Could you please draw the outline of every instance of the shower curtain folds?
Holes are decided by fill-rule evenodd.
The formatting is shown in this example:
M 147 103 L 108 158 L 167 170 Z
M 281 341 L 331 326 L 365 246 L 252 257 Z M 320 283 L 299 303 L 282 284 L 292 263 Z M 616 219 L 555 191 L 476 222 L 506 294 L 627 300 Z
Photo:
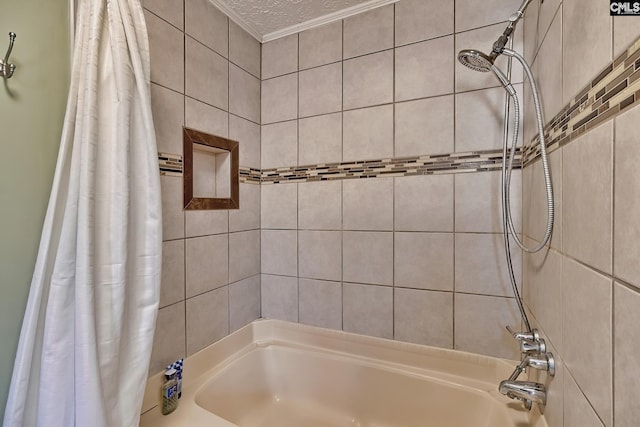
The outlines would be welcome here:
M 22 328 L 4 420 L 3 427 L 120 427 L 137 426 L 153 340 L 159 297 L 162 238 L 161 202 L 156 143 L 150 105 L 150 66 L 146 25 L 139 0 L 79 0 L 71 84 L 56 169 Z

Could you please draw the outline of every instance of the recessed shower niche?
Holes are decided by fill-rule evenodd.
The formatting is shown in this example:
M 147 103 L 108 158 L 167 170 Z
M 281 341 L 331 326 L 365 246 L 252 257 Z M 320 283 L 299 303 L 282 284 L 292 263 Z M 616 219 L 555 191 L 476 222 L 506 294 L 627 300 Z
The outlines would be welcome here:
M 184 127 L 183 132 L 184 198 L 184 210 L 192 210 L 239 209 L 239 142 Z

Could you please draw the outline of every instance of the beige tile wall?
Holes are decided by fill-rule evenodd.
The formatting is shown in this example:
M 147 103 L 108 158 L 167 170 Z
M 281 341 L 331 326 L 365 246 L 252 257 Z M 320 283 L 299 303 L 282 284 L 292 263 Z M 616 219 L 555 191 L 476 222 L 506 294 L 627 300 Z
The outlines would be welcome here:
M 635 108 L 595 128 L 551 155 L 557 218 L 551 248 L 547 252 L 525 256 L 523 260 L 525 301 L 535 323 L 542 331 L 555 352 L 560 374 L 548 384 L 552 403 L 547 414 L 550 427 L 630 427 L 638 425 L 640 410 L 637 397 L 640 393 L 640 359 L 638 355 L 638 332 L 640 328 L 640 209 L 640 177 L 637 165 L 640 154 L 639 107 Z M 599 0 L 546 0 L 542 3 L 534 0 L 531 11 L 525 21 L 525 51 L 527 59 L 535 61 L 533 67 L 541 90 L 546 117 L 550 118 L 559 112 L 560 108 L 618 55 L 640 36 L 640 27 L 635 17 L 611 17 Z M 523 176 L 524 233 L 532 244 L 543 235 L 546 211 L 540 161 L 524 169 Z M 532 123 L 532 109 L 528 103 L 526 123 Z M 530 128 L 524 131 L 531 137 L 536 133 Z
M 154 374 L 176 359 L 192 354 L 260 316 L 260 212 L 261 198 L 259 185 L 240 184 L 240 210 L 186 212 L 182 210 L 182 177 L 162 176 L 163 220 L 163 266 L 160 308 L 149 373 Z M 182 155 L 182 125 L 240 141 L 240 162 L 241 166 L 260 167 L 260 91 L 261 47 L 259 43 L 233 23 L 206 0 L 169 1 L 165 0 L 144 0 L 151 52 L 152 102 L 159 151 Z
M 262 315 L 394 339 L 515 358 L 518 350 L 503 326 L 519 326 L 519 318 L 506 275 L 500 235 L 499 172 L 262 185 Z M 481 150 L 500 147 L 503 91 L 491 76 L 471 72 L 457 65 L 456 51 L 463 48 L 489 49 L 512 11 L 510 2 L 501 1 L 480 7 L 473 1 L 441 2 L 433 0 L 405 0 L 263 45 L 262 116 L 262 168 Z M 515 171 L 513 179 L 514 216 L 520 228 L 521 174 Z M 513 69 L 517 90 L 522 93 L 522 69 Z M 514 249 L 517 275 L 521 275 L 521 253 Z M 522 32 L 516 32 L 516 48 L 522 51 Z

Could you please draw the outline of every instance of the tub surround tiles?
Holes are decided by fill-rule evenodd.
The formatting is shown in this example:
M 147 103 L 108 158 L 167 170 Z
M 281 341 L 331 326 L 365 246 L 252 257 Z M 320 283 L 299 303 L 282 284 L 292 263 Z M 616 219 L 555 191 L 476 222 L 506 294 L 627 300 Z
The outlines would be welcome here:
M 244 168 L 250 168 L 259 169 L 261 166 L 261 148 L 260 143 L 261 131 L 259 122 L 254 122 L 230 113 L 229 120 L 229 138 L 236 141 L 241 141 L 239 148 L 239 162 L 241 170 Z M 232 103 L 233 105 L 233 96 Z
M 182 93 L 184 89 L 185 63 L 181 60 L 176 62 L 175 58 L 184 58 L 184 33 L 167 22 L 151 13 L 144 11 L 145 19 L 147 27 L 149 42 L 151 69 L 150 74 L 152 82 Z
M 342 113 L 338 113 L 322 115 L 301 119 L 298 122 L 299 133 L 298 134 L 298 163 L 304 165 L 334 163 L 342 161 Z
M 261 233 L 261 273 L 268 274 L 288 276 L 296 276 L 298 272 L 297 245 L 297 231 L 293 230 L 267 230 L 263 229 Z
M 185 211 L 185 237 L 196 237 L 217 234 L 228 233 L 228 211 Z
M 345 59 L 393 48 L 394 44 L 394 5 L 388 5 L 371 10 L 351 17 L 344 20 L 344 55 Z
M 159 17 L 167 21 L 174 26 L 183 31 L 184 13 L 183 2 L 176 2 L 172 0 L 143 0 L 142 3 L 143 7 L 148 11 L 152 12 Z
M 413 232 L 409 233 L 395 232 L 394 237 L 394 286 L 445 291 L 454 291 L 454 264 L 453 257 L 454 239 L 452 233 L 419 233 Z
M 228 285 L 224 287 L 199 295 L 186 301 L 186 328 L 187 356 L 191 355 L 229 334 L 229 296 Z
M 348 282 L 375 284 L 393 286 L 393 232 L 365 232 L 345 231 L 343 234 L 343 281 Z
M 394 329 L 394 338 L 403 341 L 445 348 L 453 348 L 453 294 L 451 293 L 396 288 L 394 296 L 394 310 L 395 314 Z
M 321 280 L 299 279 L 299 321 L 304 324 L 338 330 L 342 330 L 342 287 L 340 282 L 327 281 Z
M 297 197 L 297 184 L 289 184 L 291 185 L 266 186 L 261 189 L 261 222 L 262 228 L 269 229 L 297 229 L 297 216 L 296 211 L 298 202 Z
M 279 168 L 286 166 L 297 164 L 298 126 L 298 121 L 292 120 L 290 121 L 261 126 L 261 139 L 262 147 L 261 160 L 263 169 L 267 169 L 276 167 Z
M 299 277 L 327 280 L 339 281 L 342 277 L 342 233 L 338 231 L 298 231 L 298 241 Z
M 564 384 L 564 426 L 569 427 L 605 427 L 600 420 L 576 383 L 570 375 L 567 375 Z
M 442 2 L 435 0 L 403 0 L 395 4 L 395 42 L 396 46 L 422 41 L 454 33 L 454 2 Z
M 163 242 L 162 253 L 162 264 L 161 283 L 160 302 L 159 306 L 163 307 L 174 304 L 185 299 L 185 275 L 184 254 L 185 256 L 184 240 L 177 240 L 173 241 Z
M 179 177 L 183 177 L 183 162 L 182 155 L 176 155 L 162 152 L 158 152 L 158 159 L 159 165 L 160 175 Z
M 368 230 L 393 231 L 393 187 L 394 183 L 392 178 L 381 178 L 377 180 L 353 180 L 345 181 L 343 185 L 343 198 L 342 202 L 343 212 L 343 228 L 347 230 Z
M 461 31 L 493 24 L 497 22 L 505 21 L 509 16 L 516 11 L 519 4 L 515 5 L 513 1 L 509 0 L 486 0 L 480 8 L 475 0 L 456 0 L 455 15 L 455 27 L 457 31 Z
M 346 110 L 393 102 L 394 70 L 394 54 L 392 50 L 388 50 L 382 52 L 343 61 L 343 77 L 344 81 L 343 92 L 343 108 Z
M 185 45 L 186 52 L 185 71 L 185 90 L 186 95 L 222 109 L 227 110 L 229 98 L 229 71 L 228 60 L 214 51 L 188 36 Z
M 229 284 L 229 324 L 230 332 L 234 332 L 252 321 L 261 317 L 261 308 L 260 297 L 261 293 L 260 286 L 260 275 L 258 275 L 233 283 Z
M 261 309 L 262 317 L 288 321 L 297 322 L 299 318 L 298 313 L 298 278 L 292 277 L 275 276 L 267 274 L 261 274 Z
M 186 296 L 189 298 L 220 287 L 229 283 L 228 264 L 228 234 L 217 235 L 195 238 L 186 240 Z
M 229 282 L 231 283 L 259 275 L 260 273 L 260 230 L 243 231 L 229 234 Z
M 342 183 L 338 181 L 331 181 L 329 182 L 310 182 L 298 184 L 298 228 L 308 230 L 341 230 L 342 222 Z
M 414 231 L 447 232 L 453 231 L 454 179 L 453 175 L 423 175 L 421 176 L 408 176 L 395 179 L 394 194 L 395 199 L 394 206 L 394 226 L 396 231 Z
M 284 121 L 288 120 L 297 119 L 298 107 L 298 78 L 297 74 L 290 74 L 262 81 L 261 92 L 261 116 L 262 124 L 266 124 Z
M 258 41 L 232 21 L 230 19 L 229 24 L 229 60 L 233 63 L 250 73 L 255 77 L 260 78 L 261 72 L 261 45 Z
M 262 79 L 268 79 L 298 71 L 298 35 L 295 34 L 262 44 Z
M 186 357 L 185 312 L 185 300 L 162 308 L 158 312 L 156 323 L 156 328 L 153 341 L 152 356 L 149 368 L 149 375 L 155 374 L 165 369 L 168 364 L 180 358 Z
M 340 61 L 342 60 L 342 41 L 343 23 L 338 21 L 305 31 L 299 34 L 299 66 L 301 70 Z
M 160 153 L 177 153 L 182 156 L 182 127 L 184 123 L 184 96 L 176 92 L 163 87 L 152 82 L 151 87 L 151 104 L 154 121 L 154 127 L 156 135 L 157 148 Z M 180 158 L 180 168 L 181 166 L 181 156 Z
M 353 283 L 344 283 L 343 288 L 343 329 L 348 332 L 352 332 L 367 335 L 390 339 L 393 338 L 393 289 L 389 287 L 365 285 Z
M 299 72 L 299 117 L 315 116 L 340 111 L 342 106 L 342 63 L 336 63 Z
M 354 160 L 384 158 L 388 158 L 393 157 L 393 105 L 384 105 L 375 107 L 346 111 L 343 114 L 343 149 L 342 158 L 345 160 Z
M 260 80 L 246 71 L 230 63 L 229 68 L 229 112 L 236 115 L 250 120 L 255 123 L 260 123 Z
M 218 53 L 228 59 L 229 31 L 229 20 L 223 13 L 216 8 L 211 6 L 207 0 L 185 0 L 184 4 L 185 12 L 185 17 L 186 33 L 192 37 L 200 41 L 205 45 Z
M 218 108 L 188 97 L 185 97 L 185 126 L 190 128 L 199 130 L 203 132 L 221 136 L 226 138 L 228 134 L 229 115 L 227 111 Z M 182 141 L 182 134 L 179 140 Z

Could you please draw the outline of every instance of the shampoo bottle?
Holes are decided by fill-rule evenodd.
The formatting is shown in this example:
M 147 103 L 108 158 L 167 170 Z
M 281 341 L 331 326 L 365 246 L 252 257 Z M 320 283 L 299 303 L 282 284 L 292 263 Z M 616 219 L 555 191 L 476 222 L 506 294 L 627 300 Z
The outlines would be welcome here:
M 178 403 L 177 378 L 176 377 L 177 371 L 174 369 L 170 369 L 165 372 L 165 381 L 162 387 L 162 414 L 165 415 L 172 413 L 177 407 Z

